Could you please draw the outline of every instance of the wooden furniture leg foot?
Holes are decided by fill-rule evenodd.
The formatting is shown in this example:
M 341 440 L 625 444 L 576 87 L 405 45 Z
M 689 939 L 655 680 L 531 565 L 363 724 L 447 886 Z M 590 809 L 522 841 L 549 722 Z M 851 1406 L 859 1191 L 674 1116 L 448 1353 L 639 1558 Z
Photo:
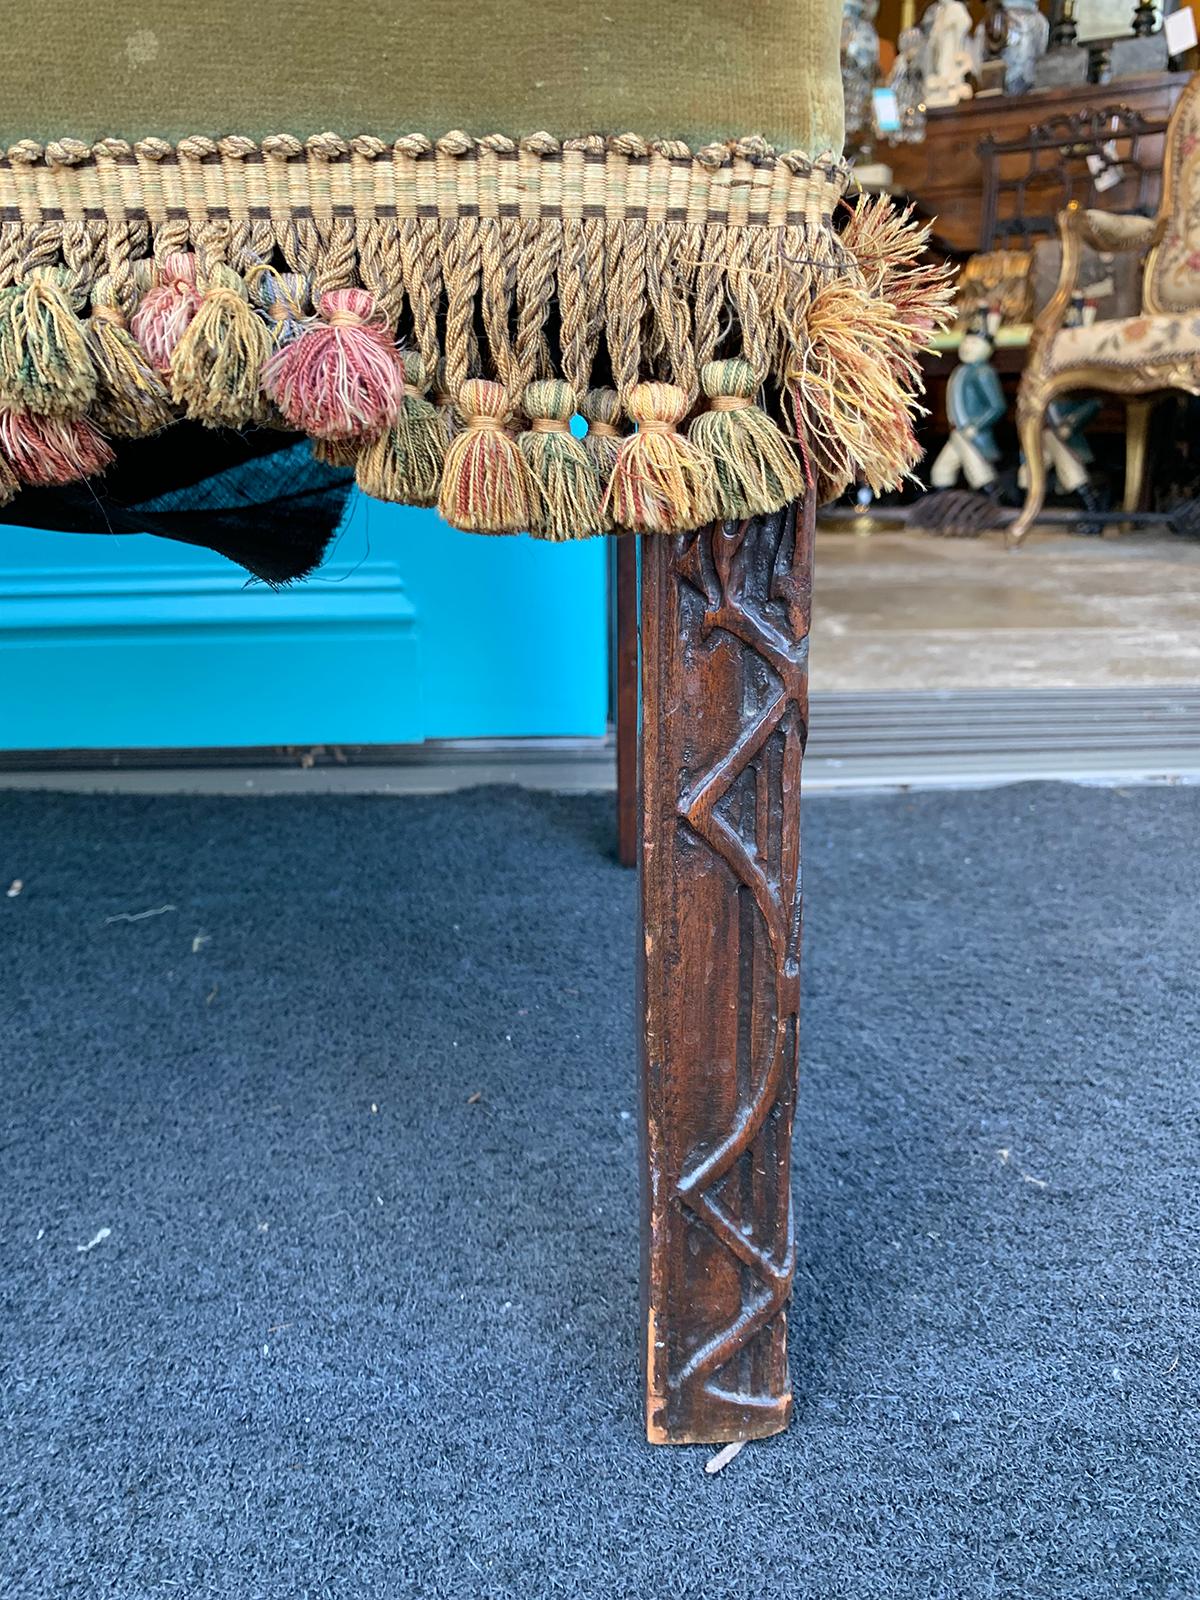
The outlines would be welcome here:
M 789 1176 L 791 1129 L 796 1087 L 800 936 L 799 782 L 807 722 L 807 656 L 813 513 L 807 509 L 642 542 L 641 939 L 643 1151 L 643 1284 L 648 1436 L 655 1443 L 719 1442 L 765 1436 L 786 1427 L 791 1409 L 786 1343 L 786 1314 L 794 1263 Z
M 1151 417 L 1154 401 L 1150 398 L 1137 398 L 1126 402 L 1126 467 L 1122 509 L 1132 514 L 1142 510 L 1145 467 Z
M 1008 532 L 1008 543 L 1013 547 L 1024 540 L 1042 509 L 1046 495 L 1047 477 L 1043 441 L 1047 400 L 1039 395 L 1035 400 L 1018 395 L 1018 433 L 1020 446 L 1025 459 L 1027 478 L 1024 507 Z

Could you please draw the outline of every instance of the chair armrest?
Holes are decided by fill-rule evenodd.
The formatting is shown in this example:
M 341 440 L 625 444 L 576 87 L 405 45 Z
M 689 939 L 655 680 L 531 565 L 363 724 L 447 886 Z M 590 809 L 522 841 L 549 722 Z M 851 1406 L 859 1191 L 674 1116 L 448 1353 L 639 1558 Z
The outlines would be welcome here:
M 1084 244 L 1103 253 L 1142 252 L 1157 243 L 1165 229 L 1166 217 L 1151 219 L 1082 208 L 1078 202 L 1072 202 L 1057 217 L 1061 246 L 1061 261 L 1058 281 L 1052 296 L 1035 322 L 1030 351 L 1030 366 L 1037 366 L 1060 330 L 1077 286 L 1082 250 Z
M 1148 218 L 1132 214 L 1114 213 L 1098 210 L 1082 210 L 1070 213 L 1074 220 L 1071 225 L 1077 227 L 1082 242 L 1102 253 L 1108 254 L 1130 252 L 1143 253 L 1160 242 L 1165 229 L 1166 217 Z

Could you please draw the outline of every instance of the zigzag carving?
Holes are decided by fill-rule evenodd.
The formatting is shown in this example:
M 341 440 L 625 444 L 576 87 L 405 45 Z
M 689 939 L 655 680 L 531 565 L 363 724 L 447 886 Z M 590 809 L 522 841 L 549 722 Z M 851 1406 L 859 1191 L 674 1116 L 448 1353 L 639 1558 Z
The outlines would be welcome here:
M 755 1049 L 747 1090 L 723 1139 L 686 1167 L 675 1189 L 679 1199 L 747 1270 L 748 1285 L 737 1313 L 672 1374 L 676 1388 L 700 1382 L 713 1394 L 745 1406 L 772 1404 L 772 1398 L 720 1383 L 719 1376 L 784 1309 L 790 1293 L 795 1261 L 787 1152 L 763 1167 L 781 1188 L 764 1214 L 781 1222 L 772 1238 L 758 1238 L 720 1204 L 720 1185 L 761 1138 L 766 1122 L 790 1084 L 795 1061 L 798 1013 L 800 905 L 799 782 L 807 719 L 807 646 L 806 595 L 793 570 L 794 538 L 781 518 L 773 531 L 778 544 L 764 580 L 764 551 L 747 547 L 748 524 L 731 524 L 691 535 L 679 542 L 675 573 L 705 599 L 701 638 L 719 629 L 742 645 L 744 681 L 755 657 L 768 669 L 769 698 L 747 721 L 730 748 L 689 784 L 677 803 L 678 815 L 751 894 L 769 954 L 773 1020 L 765 1046 Z M 723 804 L 749 772 L 753 777 L 757 832 L 750 840 Z M 771 741 L 782 742 L 782 759 L 771 762 L 765 756 Z M 739 1007 L 752 1007 L 755 995 L 742 992 Z M 772 537 L 760 522 L 753 538 Z

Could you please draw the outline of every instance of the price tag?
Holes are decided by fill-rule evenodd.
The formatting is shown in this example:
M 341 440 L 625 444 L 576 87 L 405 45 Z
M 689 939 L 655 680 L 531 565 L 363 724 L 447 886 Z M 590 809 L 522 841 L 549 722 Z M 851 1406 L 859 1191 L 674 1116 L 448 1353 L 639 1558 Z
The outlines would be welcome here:
M 901 123 L 897 97 L 894 89 L 887 87 L 879 87 L 872 90 L 873 111 L 876 130 L 880 135 L 900 131 Z
M 1180 56 L 1196 46 L 1198 41 L 1195 17 L 1191 7 L 1187 6 L 1173 12 L 1164 18 L 1164 31 L 1169 55 L 1173 57 Z

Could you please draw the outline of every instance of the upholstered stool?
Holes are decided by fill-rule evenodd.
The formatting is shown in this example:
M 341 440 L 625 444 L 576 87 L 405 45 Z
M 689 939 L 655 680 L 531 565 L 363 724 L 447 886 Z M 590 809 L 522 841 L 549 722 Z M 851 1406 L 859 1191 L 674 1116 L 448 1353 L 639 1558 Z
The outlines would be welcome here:
M 738 1440 L 782 1429 L 790 1412 L 785 1325 L 794 1258 L 788 1165 L 797 1068 L 800 934 L 799 796 L 815 507 L 857 479 L 892 484 L 914 465 L 915 350 L 943 316 L 944 282 L 919 264 L 922 236 L 883 203 L 845 204 L 836 0 L 607 0 L 603 7 L 479 1 L 428 11 L 404 0 L 343 5 L 300 0 L 269 16 L 231 0 L 190 8 L 148 0 L 133 13 L 111 0 L 94 0 L 68 26 L 28 8 L 9 18 L 0 169 L 0 496 L 91 478 L 181 416 L 209 428 L 307 433 L 321 459 L 352 468 L 366 493 L 439 510 L 457 528 L 559 540 L 604 533 L 641 537 L 640 972 L 643 1047 L 644 1334 L 648 1435 L 657 1442 Z

